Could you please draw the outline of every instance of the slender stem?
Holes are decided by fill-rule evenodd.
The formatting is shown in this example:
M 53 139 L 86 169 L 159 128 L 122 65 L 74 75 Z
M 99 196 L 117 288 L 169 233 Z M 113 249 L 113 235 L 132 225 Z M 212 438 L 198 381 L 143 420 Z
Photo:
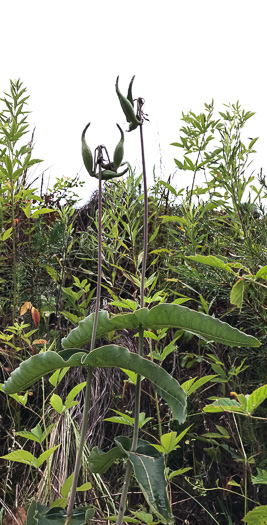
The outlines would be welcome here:
M 204 133 L 202 137 L 202 139 L 199 150 L 198 149 L 198 154 L 197 158 L 194 172 L 193 177 L 191 189 L 189 201 L 189 208 L 190 208 L 192 200 L 192 196 L 195 182 L 196 174 L 198 166 L 199 158 L 200 158 L 201 150 L 204 141 L 205 135 L 207 133 Z
M 144 308 L 145 286 L 145 279 L 148 244 L 148 201 L 147 186 L 146 171 L 144 147 L 143 133 L 142 124 L 140 126 L 140 137 L 143 172 L 144 200 L 144 229 L 143 250 L 142 269 L 140 293 L 140 307 Z M 141 375 L 138 373 L 135 391 L 135 414 L 133 436 L 131 449 L 132 453 L 136 450 L 138 442 L 139 426 L 140 403 L 141 393 Z M 117 525 L 123 525 L 123 520 L 127 501 L 127 497 L 132 471 L 132 467 L 130 462 L 128 459 L 123 485 L 117 521 Z M 139 355 L 143 357 L 144 349 L 144 328 L 139 325 Z
M 17 307 L 17 274 L 16 251 L 16 234 L 15 211 L 15 190 L 13 176 L 13 168 L 12 169 L 12 173 L 10 176 L 10 181 L 11 203 L 11 215 L 12 237 L 12 253 L 13 275 L 13 297 L 12 320 L 12 324 L 14 325 L 16 317 Z M 10 159 L 13 167 L 13 155 L 10 150 Z
M 88 367 L 83 416 L 82 424 L 81 428 L 80 441 L 77 453 L 71 490 L 67 510 L 67 517 L 66 523 L 67 525 L 73 509 L 81 463 L 83 450 L 86 434 L 88 419 L 88 414 L 90 405 L 91 383 L 93 371 L 93 367 Z M 98 265 L 97 288 L 95 313 L 91 340 L 90 351 L 94 350 L 96 337 L 98 319 L 100 307 L 101 287 L 102 261 L 102 189 L 101 166 L 99 161 L 99 180 L 98 203 Z M 101 146 L 97 148 L 99 159 L 101 155 Z
M 80 435 L 80 441 L 77 453 L 74 471 L 73 480 L 67 511 L 67 515 L 70 517 L 73 509 L 76 492 L 77 485 L 78 481 L 78 477 L 80 469 L 82 456 L 86 433 L 87 427 L 89 406 L 90 406 L 91 381 L 92 378 L 93 368 L 88 366 L 87 380 L 86 385 L 84 405 L 83 417 Z
M 158 424 L 158 429 L 160 440 L 162 436 L 162 426 L 160 412 L 159 406 L 158 395 L 156 391 L 155 394 L 155 398 L 156 408 Z
M 141 155 L 142 155 L 143 176 L 144 196 L 144 231 L 143 248 L 142 271 L 141 283 L 140 298 L 140 307 L 143 308 L 144 306 L 145 277 L 148 246 L 148 204 L 147 183 L 146 170 L 145 157 L 144 148 L 143 131 L 143 127 L 141 124 L 140 129 Z
M 45 419 L 45 401 L 46 403 L 45 395 L 44 378 L 42 378 L 42 414 L 43 424 L 45 435 L 45 439 L 46 451 L 49 448 L 48 437 L 47 429 Z M 51 479 L 50 458 L 48 458 L 47 463 L 47 479 L 49 498 L 49 503 L 51 506 L 52 502 Z
M 248 467 L 248 460 L 243 443 L 242 439 L 237 422 L 234 414 L 233 413 L 233 417 L 238 435 L 241 447 L 242 452 L 244 459 L 244 513 L 246 516 L 247 512 L 247 487 Z

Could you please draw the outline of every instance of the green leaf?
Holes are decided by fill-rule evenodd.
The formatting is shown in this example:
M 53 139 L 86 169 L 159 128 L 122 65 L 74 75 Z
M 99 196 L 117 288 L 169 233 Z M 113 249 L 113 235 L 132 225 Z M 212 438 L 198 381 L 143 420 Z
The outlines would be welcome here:
M 202 434 L 200 435 L 203 437 L 214 439 L 219 439 L 226 438 L 223 435 L 215 432 L 211 432 Z
M 224 437 L 228 439 L 230 437 L 228 431 L 223 427 L 219 425 L 215 425 L 217 429 Z
M 219 398 L 218 400 L 213 403 L 209 405 L 206 405 L 203 409 L 204 412 L 215 413 L 223 412 L 227 411 L 237 413 L 246 413 L 246 411 L 242 407 L 240 403 L 235 400 L 230 399 L 226 398 Z
M 267 521 L 267 505 L 263 505 L 261 506 L 255 507 L 253 510 L 249 511 L 243 519 L 242 521 L 243 521 L 248 525 L 266 525 Z
M 121 370 L 128 376 L 129 380 L 129 382 L 130 382 L 136 385 L 137 379 L 137 374 L 133 372 L 129 371 L 131 370 L 126 370 L 122 368 Z
M 51 208 L 52 209 L 46 208 L 40 208 L 33 212 L 33 213 L 31 217 L 32 218 L 36 218 L 40 215 L 44 214 L 51 213 L 55 212 L 55 210 Z
M 107 418 L 104 419 L 104 421 L 108 421 L 118 423 L 127 425 L 132 426 L 134 425 L 134 418 L 127 415 L 116 410 L 111 410 L 114 412 L 120 415 L 118 416 L 114 416 Z
M 40 442 L 42 442 L 43 434 L 42 430 L 39 424 L 31 430 L 31 432 L 34 436 L 38 438 Z
M 59 369 L 55 371 L 49 379 L 49 381 L 55 388 L 63 378 L 68 371 L 70 369 L 66 367 L 61 370 Z
M 62 486 L 61 491 L 61 493 L 64 498 L 68 498 L 69 493 L 72 485 L 73 477 L 74 473 L 72 473 L 67 479 Z
M 66 360 L 64 359 L 57 353 L 52 351 L 46 351 L 48 352 L 36 354 L 27 360 L 22 362 L 18 368 L 12 372 L 8 380 L 4 384 L 2 388 L 5 393 L 10 394 L 26 390 L 42 377 L 47 374 L 52 373 L 56 370 L 72 366 L 81 366 L 81 357 L 85 355 L 85 352 L 80 352 L 76 353 Z
M 114 330 L 132 329 L 137 330 L 140 326 L 146 329 L 156 329 L 174 327 L 193 333 L 207 340 L 221 343 L 230 346 L 255 347 L 259 346 L 260 342 L 252 336 L 245 334 L 237 329 L 230 326 L 226 323 L 202 313 L 190 309 L 184 306 L 171 304 L 161 304 L 154 307 L 150 310 L 143 308 L 131 313 L 121 314 L 109 317 L 107 311 L 100 311 L 99 316 L 97 330 L 97 339 Z M 80 322 L 77 328 L 73 329 L 67 337 L 62 340 L 62 344 L 63 348 L 79 348 L 91 341 L 92 331 L 94 317 L 94 313 Z
M 88 462 L 89 468 L 92 473 L 99 473 L 101 474 L 106 472 L 116 460 L 127 457 L 127 454 L 123 452 L 121 448 L 117 446 L 118 447 L 113 447 L 110 451 L 103 453 L 98 447 L 94 447 L 90 453 Z
M 26 525 L 65 525 L 67 521 L 68 525 L 86 525 L 93 516 L 94 514 L 94 509 L 90 507 L 78 508 L 73 511 L 71 517 L 67 520 L 67 513 L 65 509 L 61 507 L 55 507 L 50 509 L 42 505 L 38 502 L 32 501 L 28 511 Z
M 36 460 L 36 466 L 37 468 L 41 466 L 54 452 L 60 445 L 57 445 L 47 450 L 40 455 Z
M 87 482 L 81 485 L 82 486 L 77 487 L 76 491 L 79 492 L 90 490 L 92 488 L 92 484 L 89 482 Z
M 81 383 L 80 383 L 73 388 L 72 389 L 67 396 L 65 403 L 67 408 L 68 408 L 68 404 L 73 401 L 73 400 L 81 391 L 86 385 L 86 381 Z
M 264 385 L 253 391 L 250 395 L 248 399 L 248 403 L 247 407 L 249 414 L 252 414 L 256 409 L 267 397 L 267 385 Z
M 257 468 L 257 476 L 253 476 L 252 474 L 251 479 L 253 484 L 267 484 L 267 470 Z
M 50 401 L 51 406 L 60 414 L 64 411 L 64 407 L 65 408 L 61 399 L 57 394 L 52 394 Z
M 59 278 L 56 270 L 52 267 L 47 265 L 43 265 L 49 275 L 51 276 L 55 283 L 57 283 L 59 280 Z
M 140 486 L 146 500 L 150 507 L 150 510 L 160 519 L 162 524 L 169 524 L 174 522 L 167 493 L 167 485 L 165 475 L 165 465 L 163 456 L 156 451 L 154 447 L 144 440 L 139 440 L 136 452 L 131 452 L 131 440 L 126 437 L 119 437 L 114 440 L 122 450 L 122 451 L 126 453 L 133 467 L 135 476 Z
M 161 184 L 177 197 L 177 192 L 175 188 L 166 182 L 162 180 L 157 181 Z
M 161 445 L 162 453 L 167 454 L 176 449 L 178 441 L 179 441 L 177 437 L 177 432 L 174 431 L 161 435 Z M 159 450 L 157 445 L 152 445 L 158 450 Z
M 184 422 L 186 415 L 186 394 L 177 381 L 162 368 L 137 354 L 131 353 L 126 348 L 113 345 L 109 345 L 94 350 L 82 358 L 82 364 L 86 366 L 106 368 L 117 367 L 130 370 L 140 374 L 150 380 L 157 390 L 157 392 L 169 405 L 172 411 L 174 419 L 177 419 L 180 423 Z
M 188 467 L 186 468 L 182 468 L 172 472 L 168 475 L 168 480 L 169 480 L 176 476 L 183 474 L 192 469 L 192 467 Z
M 243 279 L 241 278 L 233 285 L 230 296 L 230 301 L 232 305 L 236 305 L 237 307 L 241 309 L 243 300 L 245 285 L 245 283 Z
M 263 267 L 256 273 L 255 279 L 256 277 L 256 279 L 260 278 L 267 279 L 267 265 Z
M 7 240 L 12 234 L 12 227 L 8 229 L 4 232 L 4 233 L 1 239 L 3 241 Z
M 23 450 L 16 450 L 4 456 L 1 456 L 2 459 L 18 462 L 30 465 L 36 467 L 36 459 L 30 452 Z
M 197 256 L 186 256 L 185 258 L 195 261 L 199 263 L 207 265 L 215 268 L 222 269 L 228 272 L 235 274 L 232 269 L 228 266 L 228 264 L 224 262 L 220 259 L 216 257 L 211 255 L 207 256 L 199 255 L 195 255 Z
M 181 386 L 185 391 L 188 397 L 190 395 L 196 390 L 205 384 L 212 379 L 216 377 L 216 375 L 208 375 L 201 378 L 199 378 L 196 382 L 196 377 L 189 380 L 183 383 Z
M 177 381 L 164 370 L 154 363 L 136 354 L 131 353 L 125 348 L 114 345 L 107 345 L 107 346 L 96 349 L 90 353 L 73 351 L 69 349 L 58 354 L 52 351 L 48 351 L 44 353 L 37 354 L 22 363 L 11 375 L 2 387 L 4 392 L 9 394 L 19 392 L 28 388 L 43 376 L 65 366 L 82 366 L 101 367 L 105 368 L 116 367 L 128 369 L 138 374 L 141 374 L 152 382 L 158 393 L 169 405 L 173 413 L 173 417 L 181 423 L 184 422 L 186 415 L 186 394 Z
M 29 439 L 36 442 L 41 443 L 40 439 L 31 433 L 32 432 L 26 431 L 22 431 L 18 432 L 15 432 L 15 434 L 22 437 L 26 439 Z
M 172 451 L 176 449 L 178 444 L 180 441 L 184 436 L 186 434 L 190 427 L 188 427 L 177 436 L 177 432 L 173 431 L 170 432 L 162 435 L 160 441 L 161 441 L 161 445 L 153 445 L 156 449 L 164 454 L 168 454 Z

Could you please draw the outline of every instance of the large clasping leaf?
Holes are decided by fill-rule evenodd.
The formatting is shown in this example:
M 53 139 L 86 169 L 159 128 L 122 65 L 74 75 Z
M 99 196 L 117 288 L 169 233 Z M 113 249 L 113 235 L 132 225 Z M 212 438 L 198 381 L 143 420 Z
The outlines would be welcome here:
M 67 350 L 62 352 L 61 355 L 54 352 L 47 352 L 38 354 L 23 362 L 16 370 L 12 372 L 10 378 L 3 384 L 3 389 L 6 394 L 13 394 L 25 390 L 46 374 L 54 372 L 65 367 L 84 366 L 107 368 L 115 367 L 130 370 L 145 377 L 151 381 L 155 387 L 159 395 L 167 402 L 171 409 L 174 417 L 182 424 L 186 417 L 186 394 L 178 382 L 163 369 L 154 363 L 136 354 L 130 352 L 126 348 L 114 345 L 108 345 L 95 349 L 90 353 Z
M 189 332 L 193 333 L 206 340 L 220 343 L 232 347 L 236 346 L 243 347 L 257 347 L 261 344 L 255 337 L 248 335 L 224 322 L 207 315 L 190 309 L 184 306 L 171 304 L 161 304 L 154 307 L 150 310 L 143 308 L 130 313 L 118 314 L 110 317 L 106 311 L 101 311 L 99 314 L 96 337 L 99 338 L 114 330 L 131 329 L 137 330 L 140 326 L 146 330 L 153 329 L 159 329 L 167 327 L 179 328 Z M 91 341 L 94 313 L 93 313 L 80 322 L 77 328 L 73 329 L 67 337 L 62 340 L 62 344 L 63 348 L 80 348 Z

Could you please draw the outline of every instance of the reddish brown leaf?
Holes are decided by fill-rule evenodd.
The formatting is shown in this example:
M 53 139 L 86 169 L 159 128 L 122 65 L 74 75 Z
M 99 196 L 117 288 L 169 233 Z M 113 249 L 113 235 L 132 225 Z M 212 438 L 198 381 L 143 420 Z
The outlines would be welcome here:
M 49 342 L 44 339 L 37 339 L 39 340 L 34 340 L 32 344 L 45 344 Z
M 25 302 L 21 307 L 20 311 L 20 315 L 23 316 L 31 307 L 31 303 L 29 302 Z
M 32 319 L 33 319 L 35 326 L 37 326 L 40 321 L 40 314 L 38 310 L 36 308 L 32 307 L 31 310 Z

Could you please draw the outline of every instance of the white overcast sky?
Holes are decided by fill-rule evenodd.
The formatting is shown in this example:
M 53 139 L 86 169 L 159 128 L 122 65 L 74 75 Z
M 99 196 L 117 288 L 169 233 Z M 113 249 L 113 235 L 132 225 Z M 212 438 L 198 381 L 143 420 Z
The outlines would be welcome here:
M 127 128 L 114 88 L 116 76 L 120 74 L 120 89 L 125 95 L 131 78 L 135 73 L 134 96 L 142 96 L 146 101 L 145 110 L 149 115 L 150 122 L 145 124 L 144 131 L 147 150 L 147 170 L 151 175 L 154 164 L 159 171 L 161 147 L 164 179 L 176 170 L 173 158 L 181 152 L 169 144 L 178 140 L 181 112 L 204 110 L 204 103 L 214 99 L 216 111 L 223 110 L 223 103 L 239 101 L 244 109 L 257 112 L 244 130 L 244 138 L 259 136 L 253 169 L 257 171 L 266 164 L 265 154 L 267 138 L 266 74 L 266 0 L 163 0 L 136 0 L 132 2 L 124 0 L 13 0 L 1 3 L 1 41 L 0 92 L 9 91 L 9 79 L 21 79 L 28 91 L 31 124 L 36 127 L 34 157 L 45 159 L 37 174 L 48 168 L 46 175 L 52 180 L 63 175 L 72 179 L 80 170 L 82 179 L 87 181 L 82 193 L 84 200 L 88 199 L 95 185 L 82 166 L 80 147 L 80 137 L 85 124 L 92 122 L 86 137 L 91 148 L 104 143 L 112 154 L 119 137 L 116 122 Z M 140 164 L 139 135 L 137 131 L 126 135 L 125 157 L 134 166 Z M 174 183 L 181 187 L 188 185 L 187 173 L 177 173 Z

